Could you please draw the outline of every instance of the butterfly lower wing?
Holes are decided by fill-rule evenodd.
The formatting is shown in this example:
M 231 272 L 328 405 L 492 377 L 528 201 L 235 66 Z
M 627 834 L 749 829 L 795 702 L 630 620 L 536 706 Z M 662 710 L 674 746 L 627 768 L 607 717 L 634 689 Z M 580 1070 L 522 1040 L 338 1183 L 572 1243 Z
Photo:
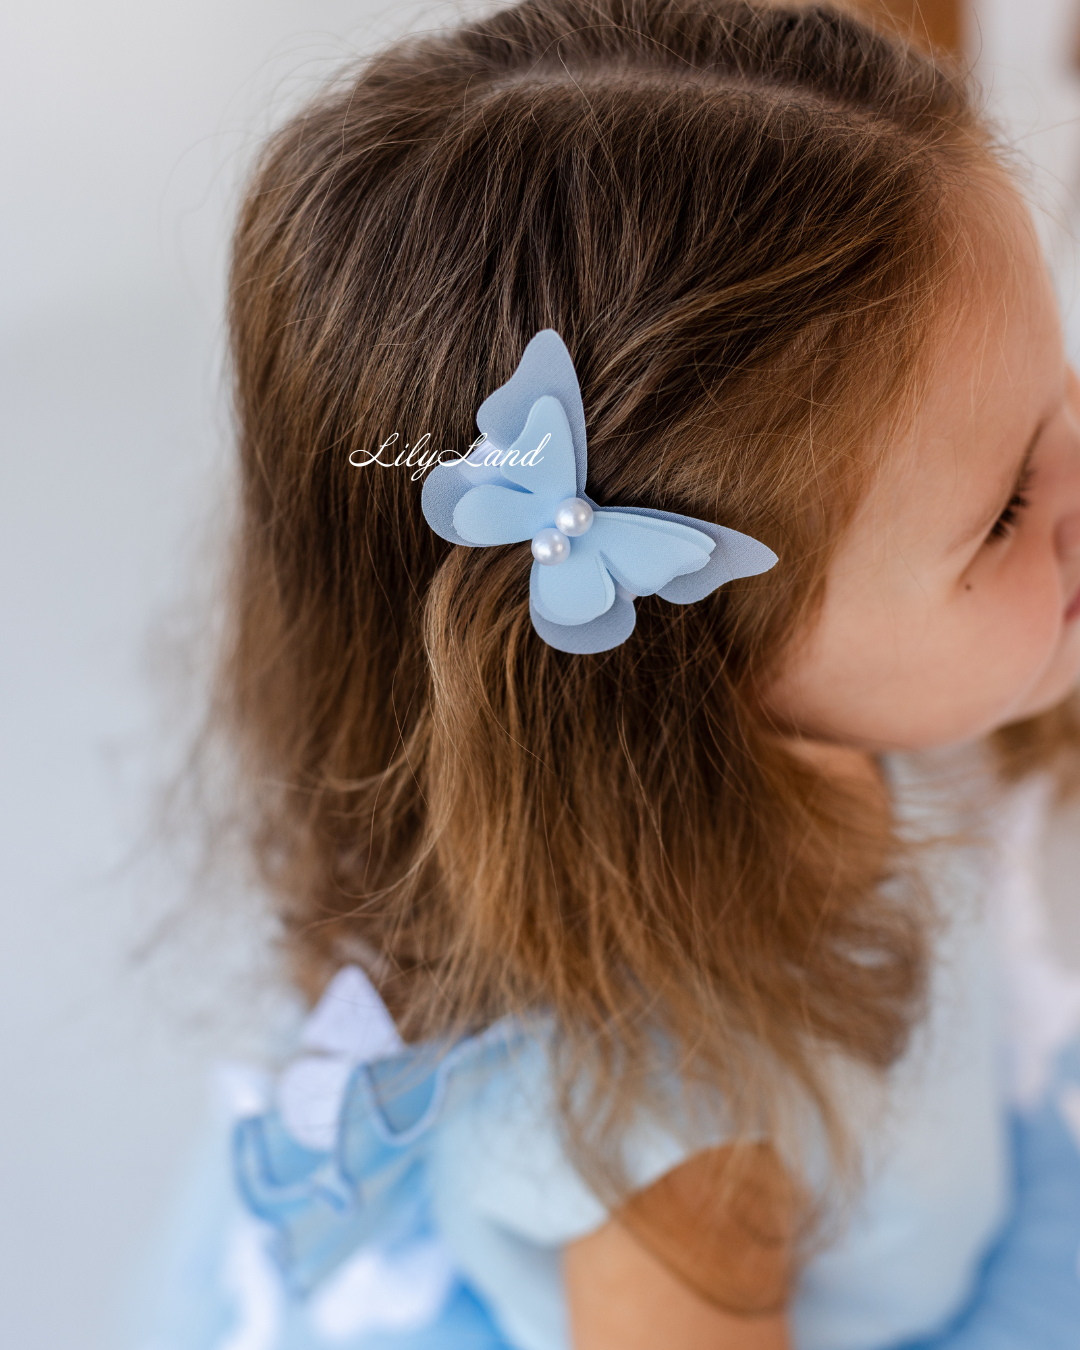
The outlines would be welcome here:
M 621 645 L 635 629 L 636 617 L 633 602 L 618 595 L 609 609 L 594 619 L 582 624 L 568 625 L 552 622 L 538 609 L 535 581 L 546 569 L 535 563 L 530 588 L 530 616 L 534 629 L 547 645 L 567 654 L 593 654 L 607 651 Z
M 590 622 L 611 608 L 616 596 L 614 583 L 596 548 L 587 545 L 588 534 L 571 540 L 570 558 L 555 566 L 534 565 L 531 586 L 533 603 L 542 616 L 552 623 L 566 625 L 578 625 Z
M 421 509 L 426 520 L 436 534 L 454 544 L 469 547 L 475 546 L 457 531 L 454 525 L 454 515 L 459 501 L 475 486 L 466 479 L 464 470 L 460 469 L 458 463 L 447 463 L 434 466 L 424 480 L 421 497 Z

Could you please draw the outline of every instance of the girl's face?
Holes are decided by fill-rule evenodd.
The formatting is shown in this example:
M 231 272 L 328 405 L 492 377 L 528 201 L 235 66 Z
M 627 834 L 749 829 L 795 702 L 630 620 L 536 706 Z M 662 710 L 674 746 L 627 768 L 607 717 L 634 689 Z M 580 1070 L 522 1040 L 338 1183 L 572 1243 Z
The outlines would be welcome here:
M 830 566 L 821 615 L 792 653 L 766 697 L 770 711 L 801 736 L 872 750 L 916 749 L 962 742 L 1046 710 L 1065 697 L 1080 672 L 1080 381 L 1065 361 L 1058 308 L 1029 214 L 1015 193 L 998 188 L 989 198 L 1003 229 L 981 247 L 975 293 L 945 346 L 911 433 L 893 447 Z

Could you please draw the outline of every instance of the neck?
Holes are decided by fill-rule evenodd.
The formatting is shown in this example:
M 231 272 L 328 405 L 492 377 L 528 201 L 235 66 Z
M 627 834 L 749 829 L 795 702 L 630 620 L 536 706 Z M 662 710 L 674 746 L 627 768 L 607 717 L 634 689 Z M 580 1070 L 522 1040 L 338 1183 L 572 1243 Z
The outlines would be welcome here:
M 826 777 L 841 786 L 853 789 L 867 801 L 875 803 L 886 819 L 890 813 L 890 792 L 877 757 L 868 750 L 800 737 L 785 738 L 785 745 Z

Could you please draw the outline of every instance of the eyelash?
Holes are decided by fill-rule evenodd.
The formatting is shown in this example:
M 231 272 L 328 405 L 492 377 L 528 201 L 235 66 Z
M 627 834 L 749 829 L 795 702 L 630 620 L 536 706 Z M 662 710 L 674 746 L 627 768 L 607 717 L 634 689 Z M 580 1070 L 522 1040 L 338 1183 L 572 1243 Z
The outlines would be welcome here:
M 1015 492 L 991 529 L 988 536 L 988 542 L 1008 538 L 1018 522 L 1020 515 L 1029 505 L 1029 499 L 1026 494 L 1031 482 L 1032 472 L 1029 468 L 1024 474 Z

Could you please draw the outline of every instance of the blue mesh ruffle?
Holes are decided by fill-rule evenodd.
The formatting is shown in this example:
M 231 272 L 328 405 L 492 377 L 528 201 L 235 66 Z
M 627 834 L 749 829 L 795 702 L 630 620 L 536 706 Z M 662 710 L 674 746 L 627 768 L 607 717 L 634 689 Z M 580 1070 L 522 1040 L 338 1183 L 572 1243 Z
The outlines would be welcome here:
M 322 1152 L 305 1146 L 292 1137 L 276 1108 L 238 1122 L 233 1135 L 234 1168 L 238 1189 L 249 1210 L 275 1230 L 270 1249 L 288 1292 L 303 1297 L 360 1247 L 375 1244 L 386 1253 L 435 1235 L 429 1203 L 428 1155 L 451 1075 L 466 1066 L 481 1070 L 505 1052 L 509 1032 L 499 1025 L 479 1036 L 442 1049 L 428 1045 L 391 1058 L 356 1065 L 347 1082 L 333 1148 Z

